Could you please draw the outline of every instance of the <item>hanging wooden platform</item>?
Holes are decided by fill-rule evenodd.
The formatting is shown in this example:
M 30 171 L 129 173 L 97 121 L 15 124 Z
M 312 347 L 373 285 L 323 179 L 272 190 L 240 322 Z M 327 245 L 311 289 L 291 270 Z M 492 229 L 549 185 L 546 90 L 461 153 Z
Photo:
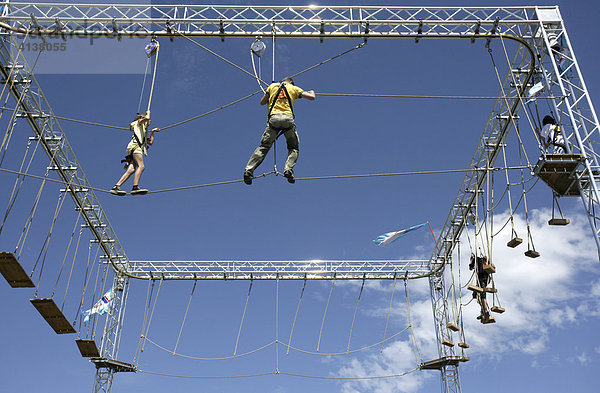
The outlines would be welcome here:
M 565 218 L 553 218 L 548 221 L 548 225 L 559 226 L 565 226 L 569 224 L 570 222 L 570 220 Z
M 451 322 L 450 322 L 446 324 L 447 328 L 455 332 L 458 332 L 460 330 L 458 326 L 455 324 Z
M 559 196 L 579 196 L 576 173 L 577 169 L 584 160 L 581 154 L 547 154 L 539 159 L 534 169 L 534 173 L 553 189 Z
M 463 358 L 459 356 L 447 356 L 440 358 L 424 362 L 420 366 L 421 369 L 430 370 L 439 370 L 446 366 L 450 365 L 453 366 L 457 365 L 459 361 Z
M 82 356 L 83 357 L 94 357 L 98 358 L 100 355 L 96 344 L 94 340 L 82 339 L 76 339 L 75 341 Z
M 532 258 L 536 258 L 540 256 L 540 253 L 534 250 L 528 250 L 523 254 L 526 256 Z
M 30 299 L 30 301 L 54 331 L 58 334 L 62 334 L 75 333 L 76 331 L 53 300 L 54 299 L 49 298 L 45 299 Z
M 449 347 L 453 347 L 454 345 L 455 344 L 451 341 L 447 339 L 443 339 L 445 340 L 442 340 L 442 344 Z
M 35 285 L 17 260 L 13 253 L 9 252 L 0 252 L 0 271 L 9 284 L 12 288 L 35 287 Z
M 490 293 L 497 293 L 497 288 L 493 287 L 486 287 L 484 290 L 485 292 Z
M 489 309 L 493 312 L 498 313 L 504 313 L 505 311 L 505 309 L 501 307 L 497 306 L 493 306 Z
M 99 358 L 90 358 L 90 362 L 94 363 L 97 369 L 100 368 L 107 368 L 111 369 L 115 372 L 135 372 L 137 371 L 136 367 L 132 364 L 126 363 L 111 359 L 97 357 Z
M 482 317 L 481 322 L 482 324 L 486 324 L 495 323 L 496 321 L 494 317 L 492 316 L 488 316 L 490 317 L 483 319 Z
M 469 345 L 467 343 L 463 342 L 459 342 L 458 345 L 460 348 L 467 349 L 469 348 Z
M 519 245 L 523 242 L 523 239 L 518 237 L 514 237 L 516 238 L 511 239 L 507 244 L 508 247 L 513 248 L 517 247 Z
M 484 289 L 478 286 L 471 284 L 469 285 L 468 285 L 467 289 L 473 291 L 473 292 L 482 293 L 484 292 Z
M 495 273 L 496 271 L 495 265 L 490 261 L 486 262 L 484 262 L 483 267 L 483 269 L 486 273 L 491 274 Z

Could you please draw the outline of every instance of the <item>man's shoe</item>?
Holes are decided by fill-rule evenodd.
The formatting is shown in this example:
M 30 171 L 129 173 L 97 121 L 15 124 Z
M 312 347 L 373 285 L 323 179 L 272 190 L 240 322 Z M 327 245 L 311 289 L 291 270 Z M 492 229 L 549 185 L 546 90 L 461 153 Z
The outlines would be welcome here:
M 252 184 L 253 175 L 251 172 L 247 171 L 245 171 L 243 176 L 243 180 L 245 184 L 250 185 Z
M 114 195 L 122 196 L 126 195 L 126 192 L 122 190 L 121 190 L 119 186 L 115 185 L 109 192 Z
M 288 171 L 284 171 L 284 177 L 286 177 L 289 183 L 293 184 L 294 182 L 295 184 L 295 179 L 292 171 L 290 170 L 286 170 Z
M 142 189 L 137 185 L 132 186 L 131 195 L 142 195 L 148 193 L 148 189 Z

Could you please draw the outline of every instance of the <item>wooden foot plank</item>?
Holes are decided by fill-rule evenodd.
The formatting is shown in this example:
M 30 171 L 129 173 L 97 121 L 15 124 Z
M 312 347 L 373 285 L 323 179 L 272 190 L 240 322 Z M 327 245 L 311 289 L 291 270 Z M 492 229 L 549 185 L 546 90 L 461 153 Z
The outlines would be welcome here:
M 75 330 L 51 297 L 46 299 L 29 299 L 32 304 L 55 332 L 58 334 L 62 334 L 75 333 Z
M 469 345 L 467 343 L 463 342 L 459 342 L 458 345 L 460 348 L 467 349 L 469 348 Z
M 524 255 L 531 258 L 536 258 L 540 256 L 540 253 L 534 250 L 529 250 L 525 252 Z
M 482 293 L 484 292 L 484 289 L 478 286 L 470 284 L 471 285 L 468 285 L 467 289 L 473 291 L 473 292 Z
M 492 306 L 490 310 L 493 312 L 498 313 L 504 313 L 505 311 L 505 309 L 501 307 L 497 306 Z
M 507 244 L 508 247 L 513 248 L 517 247 L 519 245 L 523 242 L 523 239 L 518 237 L 514 237 L 516 238 L 511 239 Z
M 494 323 L 496 322 L 494 317 L 492 316 L 487 317 L 489 318 L 483 318 L 481 321 L 482 324 L 487 324 Z
M 452 341 L 445 339 L 443 341 L 442 339 L 442 344 L 449 347 L 453 347 L 454 345 L 454 343 Z
M 99 351 L 96 344 L 94 340 L 80 339 L 75 340 L 75 341 L 82 356 L 83 357 L 98 357 L 100 356 Z
M 9 252 L 0 252 L 0 272 L 4 277 L 12 288 L 35 287 L 35 285 L 17 260 L 13 253 Z
M 565 218 L 553 218 L 548 221 L 548 224 L 554 226 L 565 226 L 569 224 L 570 222 L 570 220 Z
M 455 332 L 458 332 L 460 330 L 458 326 L 455 324 L 451 322 L 450 322 L 448 323 L 447 324 L 447 328 Z

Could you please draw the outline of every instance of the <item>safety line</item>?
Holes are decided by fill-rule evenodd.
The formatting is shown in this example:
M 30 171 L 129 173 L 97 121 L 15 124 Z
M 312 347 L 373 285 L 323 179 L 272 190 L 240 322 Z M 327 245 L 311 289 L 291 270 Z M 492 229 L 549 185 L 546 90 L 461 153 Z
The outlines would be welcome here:
M 358 93 L 326 93 L 318 92 L 317 95 L 322 96 L 345 97 L 362 97 L 385 98 L 403 98 L 426 99 L 455 99 L 478 100 L 516 99 L 522 99 L 522 96 L 470 96 L 448 95 L 422 95 L 400 94 L 380 94 Z M 552 99 L 565 98 L 563 97 L 550 96 L 546 97 L 539 97 L 536 99 Z
M 191 121 L 208 115 L 228 107 L 245 100 L 263 92 L 259 90 L 246 96 L 234 101 L 220 107 L 204 113 L 182 121 L 164 127 L 160 127 L 161 131 L 167 129 L 184 124 Z
M 332 57 L 305 69 L 294 74 L 289 77 L 293 78 L 311 70 L 327 63 L 333 60 L 353 51 L 357 49 L 359 49 L 366 45 L 366 42 L 362 42 L 364 43 L 359 44 L 352 48 Z
M 342 380 L 364 380 L 383 379 L 387 379 L 401 377 L 409 374 L 419 370 L 419 368 L 415 368 L 405 372 L 397 374 L 378 376 L 351 377 L 336 377 L 318 376 L 312 375 L 300 374 L 285 372 L 279 372 L 279 374 L 298 377 L 314 379 Z
M 415 368 L 401 373 L 395 374 L 375 376 L 340 377 L 330 376 L 321 376 L 295 373 L 280 371 L 275 371 L 262 373 L 241 375 L 217 376 L 197 376 L 162 373 L 149 371 L 138 369 L 137 372 L 154 375 L 178 378 L 195 379 L 233 379 L 257 377 L 272 375 L 281 375 L 304 378 L 314 379 L 337 380 L 364 380 L 387 379 L 402 377 L 419 370 L 419 368 Z
M 257 80 L 268 86 L 269 84 L 261 79 L 257 77 L 250 72 L 246 70 L 240 66 L 232 62 L 224 57 L 204 46 L 198 42 L 181 33 L 177 31 L 175 31 L 176 33 L 203 49 L 224 61 Z
M 199 379 L 232 379 L 247 378 L 263 376 L 271 375 L 275 375 L 278 373 L 274 372 L 269 372 L 254 374 L 241 375 L 219 376 L 196 376 L 182 375 L 154 372 L 138 369 L 137 372 L 149 374 L 154 375 L 172 377 L 178 378 Z
M 260 351 L 267 348 L 276 343 L 276 341 L 272 341 L 262 346 L 250 351 L 243 353 L 222 357 L 198 357 L 189 355 L 185 355 L 180 353 L 175 352 L 151 340 L 151 339 L 144 335 L 143 338 L 145 341 L 150 343 L 159 349 L 172 354 L 176 356 L 193 360 L 213 361 L 220 360 L 228 360 L 249 355 Z

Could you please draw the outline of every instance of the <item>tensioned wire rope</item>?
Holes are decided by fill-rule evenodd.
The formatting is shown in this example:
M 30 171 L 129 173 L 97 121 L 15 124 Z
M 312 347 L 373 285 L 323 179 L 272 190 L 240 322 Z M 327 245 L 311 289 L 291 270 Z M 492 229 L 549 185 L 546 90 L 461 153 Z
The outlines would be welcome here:
M 403 94 L 380 94 L 358 93 L 324 93 L 318 92 L 317 96 L 348 97 L 379 98 L 427 99 L 440 99 L 463 100 L 497 100 L 499 96 L 475 96 L 453 95 L 425 95 Z M 256 95 L 263 91 L 257 91 L 236 100 L 209 111 L 160 128 L 161 131 L 181 125 L 201 118 L 243 101 Z M 130 131 L 129 127 L 120 126 L 69 117 L 54 115 L 55 119 L 93 126 Z M 551 100 L 563 97 L 547 96 L 549 97 L 537 97 L 538 100 Z M 16 109 L 4 106 L 0 106 L 0 110 L 14 111 Z M 499 97 L 511 99 L 517 98 L 517 96 L 512 97 Z
M 136 370 L 137 372 L 160 376 L 191 379 L 234 379 L 258 377 L 272 375 L 282 375 L 289 376 L 312 379 L 331 380 L 372 380 L 396 378 L 405 376 L 421 369 L 417 367 L 401 373 L 387 375 L 373 376 L 342 377 L 340 376 L 321 376 L 305 374 L 294 373 L 282 371 L 273 371 L 261 373 L 241 375 L 217 376 L 197 376 L 174 374 L 154 372 L 140 369 Z

